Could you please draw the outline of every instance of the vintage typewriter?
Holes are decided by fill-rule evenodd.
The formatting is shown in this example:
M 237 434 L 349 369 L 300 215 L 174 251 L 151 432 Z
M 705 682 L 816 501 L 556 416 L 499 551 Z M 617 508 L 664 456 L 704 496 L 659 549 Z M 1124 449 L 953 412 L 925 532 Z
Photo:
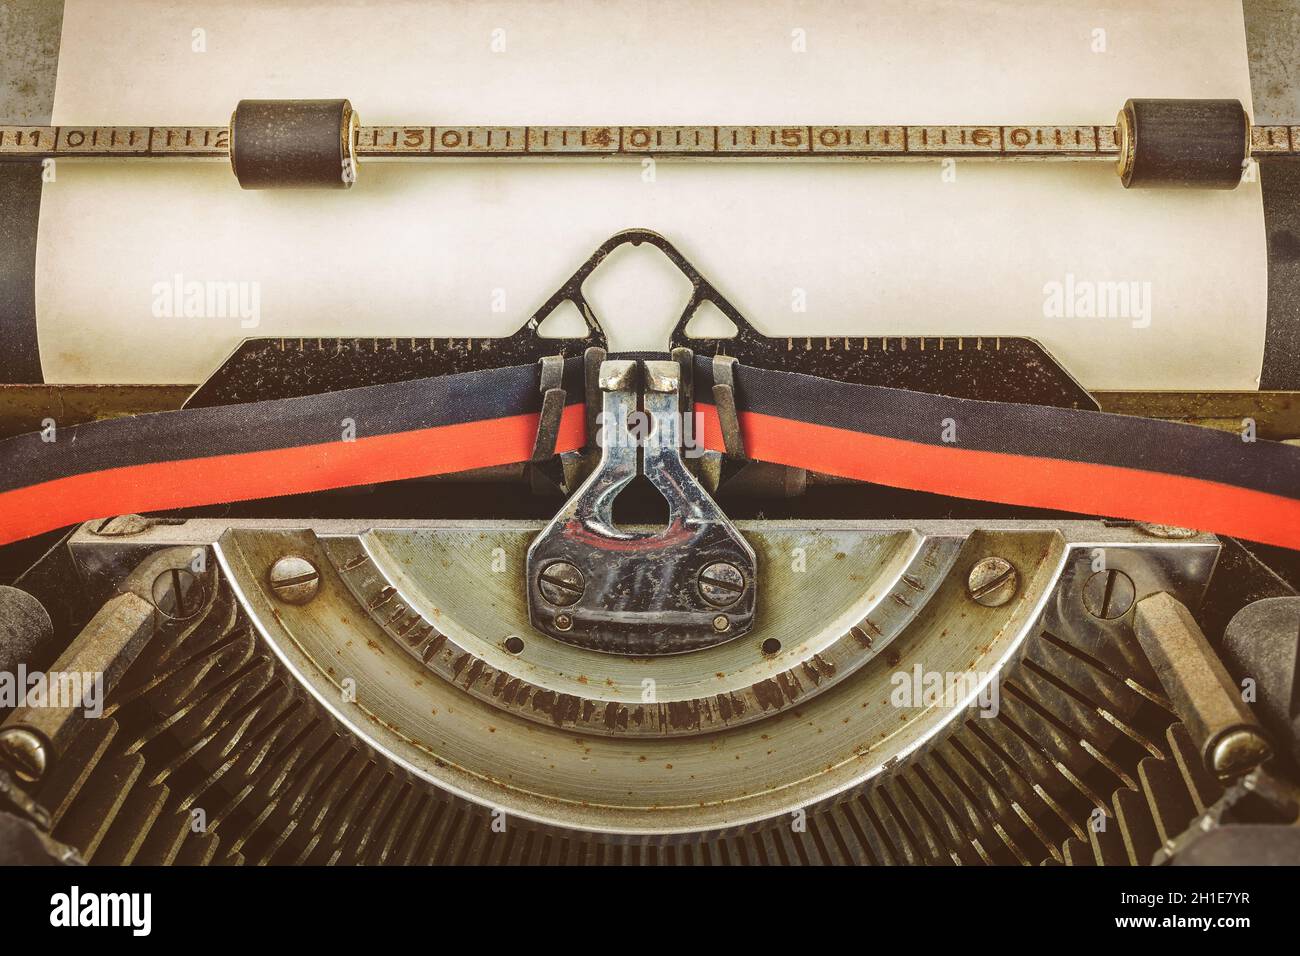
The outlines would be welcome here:
M 123 864 L 697 863 L 702 864 L 1103 864 L 1300 862 L 1300 391 L 1284 374 L 1260 391 L 1090 391 L 1037 340 L 1013 335 L 766 335 L 720 290 L 707 235 L 666 235 L 633 222 L 597 246 L 511 336 L 378 337 L 372 320 L 349 336 L 249 336 L 194 386 L 11 383 L 0 390 L 1 671 L 12 677 L 0 705 L 0 854 L 5 862 Z M 230 189 L 351 189 L 372 161 L 522 163 L 600 158 L 771 162 L 1050 161 L 1114 164 L 1126 188 L 1232 189 L 1253 169 L 1271 190 L 1270 224 L 1284 231 L 1300 125 L 1255 125 L 1236 99 L 1132 99 L 1103 126 L 366 127 L 348 99 L 241 100 L 226 127 L 0 125 L 0 198 L 11 230 L 51 159 L 230 162 Z M 691 289 L 671 336 L 653 351 L 615 351 L 587 291 L 591 275 L 628 246 L 661 254 Z M 582 316 L 582 331 L 546 335 L 546 320 L 562 308 Z M 700 335 L 691 325 L 705 309 L 731 333 Z

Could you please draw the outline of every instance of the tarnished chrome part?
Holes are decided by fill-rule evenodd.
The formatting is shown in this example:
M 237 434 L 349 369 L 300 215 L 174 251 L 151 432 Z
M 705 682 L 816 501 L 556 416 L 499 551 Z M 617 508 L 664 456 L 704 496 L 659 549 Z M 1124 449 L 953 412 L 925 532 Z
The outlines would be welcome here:
M 8 766 L 16 778 L 24 783 L 33 783 L 39 781 L 44 775 L 49 763 L 49 755 L 48 748 L 43 738 L 25 726 L 0 727 L 0 767 Z
M 1091 762 L 1118 787 L 1139 782 L 1109 755 L 1137 743 L 1154 755 L 1161 745 L 1135 722 L 1140 707 L 1168 708 L 1125 622 L 1095 620 L 1080 609 L 1082 586 L 1101 547 L 1108 567 L 1123 568 L 1143 596 L 1167 589 L 1195 603 L 1218 553 L 1214 538 L 1167 542 L 1096 523 L 742 523 L 773 586 L 763 595 L 755 631 L 734 642 L 687 655 L 642 661 L 592 653 L 574 669 L 573 649 L 529 629 L 517 581 L 523 551 L 536 523 L 445 523 L 434 528 L 407 521 L 371 531 L 364 522 L 314 522 L 314 533 L 293 522 L 195 522 L 149 531 L 154 546 L 212 544 L 240 611 L 305 690 L 345 728 L 409 773 L 475 802 L 553 826 L 605 833 L 666 836 L 746 826 L 841 796 L 870 801 L 873 814 L 910 812 L 906 788 L 938 787 L 955 810 L 988 787 L 983 772 L 1011 787 L 985 797 L 989 825 L 1017 828 L 1023 812 L 1049 846 L 1062 819 L 1072 819 Z M 755 674 L 778 682 L 783 673 L 803 686 L 797 705 L 770 709 L 746 723 L 708 723 L 666 736 L 591 733 L 555 709 L 563 679 L 579 709 L 640 693 L 651 676 L 665 726 L 672 694 L 700 700 L 689 681 L 716 697 L 711 684 L 748 684 Z M 804 665 L 857 637 L 852 626 L 865 618 L 881 626 L 870 606 L 906 615 L 890 641 L 858 627 L 873 645 L 820 691 Z M 265 571 L 284 553 L 300 554 L 322 570 L 321 594 L 307 606 L 285 606 L 267 593 Z M 993 552 L 1016 565 L 1023 585 L 1016 599 L 1000 609 L 970 603 L 966 578 L 975 561 Z M 890 696 L 917 673 L 971 675 L 956 705 L 895 706 Z M 905 580 L 906 556 L 949 564 L 921 591 Z M 984 720 L 970 709 L 990 687 L 1001 685 L 1001 714 Z M 745 651 L 753 656 L 730 673 L 705 657 Z M 372 608 L 363 596 L 389 574 L 387 602 Z M 764 657 L 760 645 L 777 633 L 784 639 L 776 657 Z M 1047 795 L 1017 794 L 1019 772 Z M 447 681 L 420 658 L 460 669 Z M 429 625 L 418 656 L 401 648 Z M 78 556 L 96 540 L 80 531 L 72 541 Z M 955 540 L 956 550 L 926 551 L 926 542 Z M 405 638 L 397 635 L 414 610 L 421 612 Z M 504 648 L 511 636 L 524 641 L 518 655 Z M 523 672 L 507 700 L 492 691 L 509 685 Z M 805 571 L 796 569 L 800 542 L 807 548 Z M 993 860 L 1006 851 L 983 845 Z M 989 769 L 966 769 L 972 759 Z
M 539 415 L 537 433 L 530 461 L 542 462 L 554 456 L 567 395 L 563 382 L 564 358 L 559 354 L 540 358 L 539 391 L 542 397 L 542 403 Z
M 529 548 L 525 576 L 529 614 L 533 627 L 567 644 L 617 654 L 648 656 L 694 651 L 740 637 L 751 629 L 759 583 L 753 550 L 688 469 L 681 458 L 680 367 L 676 361 L 609 361 L 600 366 L 603 412 L 600 462 Z M 625 529 L 614 524 L 613 504 L 640 470 L 668 504 L 667 526 L 655 529 Z M 735 588 L 730 601 L 720 602 L 700 577 L 707 569 L 724 565 L 735 571 Z M 637 413 L 638 372 L 644 376 L 642 401 L 649 434 L 633 436 L 628 429 Z
M 712 362 L 714 382 L 712 389 L 712 394 L 726 453 L 736 458 L 745 458 L 743 434 L 741 430 L 734 386 L 734 372 L 737 361 L 733 356 L 715 355 Z

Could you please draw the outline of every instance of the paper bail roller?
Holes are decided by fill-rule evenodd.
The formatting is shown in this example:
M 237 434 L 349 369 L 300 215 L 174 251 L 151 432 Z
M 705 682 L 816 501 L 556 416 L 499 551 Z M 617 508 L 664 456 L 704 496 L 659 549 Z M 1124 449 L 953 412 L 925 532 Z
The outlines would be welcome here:
M 361 126 L 348 100 L 244 100 L 236 108 L 230 127 L 0 126 L 0 161 L 37 161 L 48 158 L 229 159 L 243 188 L 347 188 L 355 179 L 357 159 L 398 161 L 504 161 L 601 159 L 763 161 L 826 160 L 872 162 L 956 160 L 1114 162 L 1125 187 L 1235 188 L 1250 157 L 1300 159 L 1300 125 L 1253 126 L 1240 101 L 1207 99 L 1129 99 L 1113 125 L 566 126 Z
M 1244 166 L 1250 155 L 1250 119 L 1238 100 L 1186 99 L 1129 99 L 1118 116 L 1117 126 L 1120 152 L 1119 173 L 1125 187 L 1234 189 L 1241 180 Z
M 295 189 L 350 188 L 357 178 L 354 146 L 359 120 L 348 99 L 329 100 L 241 100 L 232 115 L 230 131 L 230 157 L 233 170 L 243 189 Z

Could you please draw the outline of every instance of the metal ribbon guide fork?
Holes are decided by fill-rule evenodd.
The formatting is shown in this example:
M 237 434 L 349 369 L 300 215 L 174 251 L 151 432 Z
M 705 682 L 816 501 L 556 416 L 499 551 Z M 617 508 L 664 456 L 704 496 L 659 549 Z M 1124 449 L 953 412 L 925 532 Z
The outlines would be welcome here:
M 598 465 L 530 546 L 527 559 L 529 620 L 539 630 L 563 642 L 595 650 L 640 656 L 680 653 L 715 645 L 747 633 L 753 625 L 757 580 L 755 552 L 686 467 L 681 455 L 681 370 L 676 361 L 607 360 L 600 365 L 599 383 L 602 399 L 601 457 Z M 612 517 L 615 498 L 642 472 L 669 503 L 668 525 L 660 529 L 619 528 Z M 647 435 L 633 435 L 626 426 L 636 413 L 642 377 L 644 410 L 650 425 Z

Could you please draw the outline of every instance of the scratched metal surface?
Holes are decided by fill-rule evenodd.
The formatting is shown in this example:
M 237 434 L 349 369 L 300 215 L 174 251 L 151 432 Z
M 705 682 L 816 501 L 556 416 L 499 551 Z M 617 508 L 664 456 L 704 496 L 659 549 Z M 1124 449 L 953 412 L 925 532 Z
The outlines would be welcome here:
M 0 85 L 0 122 L 17 124 L 48 125 L 52 112 L 63 12 L 63 0 L 0 0 Z
M 0 245 L 7 253 L 0 257 L 0 334 L 7 345 L 0 353 L 0 383 L 42 382 L 37 339 L 35 301 L 35 260 L 41 186 L 40 167 L 0 167 Z M 51 121 L 63 12 L 63 0 L 0 0 L 0 123 L 45 125 Z
M 1300 166 L 1278 163 L 1267 166 L 1262 172 L 1265 225 L 1268 235 L 1268 295 L 1266 345 L 1261 381 L 1261 389 L 1300 389 Z M 1300 7 L 1292 0 L 1244 0 L 1255 122 L 1267 125 L 1300 109 Z

